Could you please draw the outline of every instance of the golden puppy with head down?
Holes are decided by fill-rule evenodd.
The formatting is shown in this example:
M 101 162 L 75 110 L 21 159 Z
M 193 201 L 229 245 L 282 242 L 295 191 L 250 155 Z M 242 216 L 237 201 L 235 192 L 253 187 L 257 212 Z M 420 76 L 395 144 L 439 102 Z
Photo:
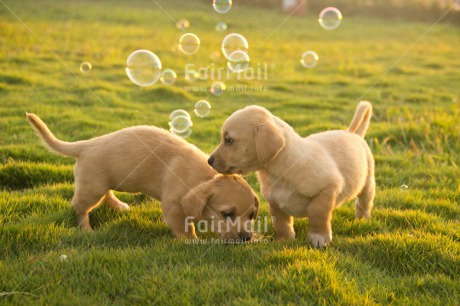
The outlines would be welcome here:
M 369 147 L 363 138 L 368 128 L 373 109 L 369 102 L 360 102 L 348 131 L 336 130 L 314 134 L 304 138 L 300 136 L 285 122 L 261 106 L 249 106 L 232 114 L 223 124 L 220 144 L 211 155 L 207 162 L 220 173 L 247 173 L 256 170 L 263 195 L 269 204 L 269 211 L 273 218 L 273 222 L 278 239 L 294 239 L 293 217 L 308 217 L 309 221 L 308 239 L 315 247 L 324 247 L 332 240 L 331 219 L 333 209 L 350 199 L 357 197 L 355 211 L 356 218 L 369 219 L 375 194 L 374 161 Z
M 252 235 L 252 228 L 245 225 L 257 216 L 259 205 L 258 198 L 244 179 L 236 175 L 220 175 L 208 165 L 206 155 L 188 142 L 164 130 L 148 126 L 139 126 L 123 129 L 113 133 L 88 140 L 73 142 L 65 142 L 57 139 L 40 118 L 33 114 L 27 114 L 28 120 L 48 148 L 60 154 L 78 158 L 74 169 L 75 183 L 75 193 L 71 204 L 77 215 L 80 227 L 87 231 L 92 231 L 89 219 L 89 212 L 104 200 L 113 209 L 129 210 L 129 206 L 115 197 L 112 190 L 135 193 L 140 192 L 161 201 L 164 220 L 175 236 L 181 237 L 196 238 L 193 221 L 212 220 L 214 224 L 219 224 L 218 231 L 224 239 L 233 239 L 245 241 L 250 240 Z M 210 230 L 217 230 L 213 226 Z

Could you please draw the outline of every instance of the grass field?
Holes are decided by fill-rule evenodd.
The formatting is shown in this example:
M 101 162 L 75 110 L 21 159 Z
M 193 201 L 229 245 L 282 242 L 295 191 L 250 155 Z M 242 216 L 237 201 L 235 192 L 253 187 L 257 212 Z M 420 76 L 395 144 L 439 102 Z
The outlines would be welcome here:
M 0 304 L 34 305 L 117 304 L 246 304 L 339 304 L 460 305 L 460 86 L 459 27 L 444 22 L 436 25 L 399 20 L 386 20 L 364 16 L 345 17 L 342 24 L 336 31 L 325 31 L 317 24 L 315 12 L 303 18 L 289 17 L 279 12 L 234 5 L 229 14 L 219 15 L 203 2 L 183 1 L 22 1 L 0 0 Z M 59 138 L 70 141 L 90 138 L 132 125 L 147 124 L 168 128 L 169 113 L 180 107 L 193 112 L 194 102 L 207 97 L 213 107 L 211 115 L 204 118 L 193 116 L 193 134 L 187 139 L 209 154 L 219 142 L 219 129 L 226 117 L 236 110 L 250 104 L 262 105 L 288 122 L 302 135 L 330 129 L 345 129 L 350 121 L 358 101 L 364 99 L 372 101 L 375 112 L 366 138 L 375 156 L 377 191 L 373 216 L 369 222 L 355 221 L 353 203 L 347 203 L 334 212 L 332 225 L 334 238 L 329 248 L 318 250 L 307 245 L 307 219 L 296 219 L 297 240 L 291 242 L 275 242 L 272 226 L 265 235 L 267 243 L 243 245 L 188 244 L 174 238 L 162 220 L 159 203 L 142 195 L 118 194 L 133 209 L 126 213 L 115 212 L 103 206 L 92 213 L 93 234 L 85 234 L 76 229 L 76 219 L 70 205 L 73 192 L 72 159 L 58 156 L 45 150 L 26 121 L 25 112 L 33 112 L 42 117 Z M 208 91 L 185 90 L 184 66 L 192 62 L 198 67 L 210 65 L 209 54 L 219 50 L 224 34 L 213 30 L 218 21 L 225 21 L 229 28 L 226 33 L 239 32 L 249 40 L 252 67 L 268 67 L 267 80 L 226 80 L 227 86 L 261 86 L 268 90 L 228 92 L 219 97 L 210 96 Z M 142 89 L 130 82 L 124 71 L 127 56 L 136 49 L 150 49 L 160 57 L 164 68 L 172 68 L 179 74 L 175 86 L 156 85 Z M 201 38 L 201 50 L 189 58 L 173 48 L 183 32 L 176 29 L 174 20 L 190 19 L 191 31 Z M 299 65 L 300 55 L 310 48 L 320 55 L 318 67 L 308 70 Z M 93 68 L 89 74 L 80 74 L 79 66 L 82 61 L 91 61 Z M 259 192 L 255 174 L 246 177 L 252 187 Z M 212 80 L 202 80 L 192 85 L 209 87 Z M 261 215 L 268 216 L 266 201 L 262 201 Z M 216 60 L 214 67 L 225 67 L 223 58 Z M 62 254 L 67 255 L 67 261 L 59 261 Z

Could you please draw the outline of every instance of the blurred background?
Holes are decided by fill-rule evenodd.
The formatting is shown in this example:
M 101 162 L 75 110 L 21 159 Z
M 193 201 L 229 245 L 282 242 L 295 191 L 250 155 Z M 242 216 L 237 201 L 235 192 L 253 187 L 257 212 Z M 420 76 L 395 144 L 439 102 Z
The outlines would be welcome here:
M 442 20 L 460 24 L 460 1 L 456 0 L 333 0 L 329 1 L 319 0 L 244 0 L 242 1 L 234 1 L 234 5 L 261 7 L 282 10 L 290 14 L 297 16 L 302 16 L 306 14 L 316 14 L 321 11 L 324 7 L 329 6 L 338 7 L 344 16 L 350 16 L 360 14 L 385 18 L 405 18 L 409 20 L 420 21 L 436 21 L 448 8 L 452 7 L 452 12 Z M 209 0 L 196 0 L 207 4 Z

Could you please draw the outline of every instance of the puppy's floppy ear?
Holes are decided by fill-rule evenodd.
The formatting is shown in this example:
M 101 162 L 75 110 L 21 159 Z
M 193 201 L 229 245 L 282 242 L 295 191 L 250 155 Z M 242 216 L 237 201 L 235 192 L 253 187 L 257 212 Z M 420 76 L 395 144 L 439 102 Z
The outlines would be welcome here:
M 192 216 L 196 219 L 200 219 L 203 211 L 211 195 L 212 180 L 200 184 L 189 191 L 182 199 L 181 204 L 183 210 L 186 216 Z
M 256 152 L 260 163 L 265 163 L 269 161 L 274 158 L 285 145 L 285 140 L 280 129 L 276 126 L 272 119 L 263 123 L 258 125 L 255 130 L 255 138 Z

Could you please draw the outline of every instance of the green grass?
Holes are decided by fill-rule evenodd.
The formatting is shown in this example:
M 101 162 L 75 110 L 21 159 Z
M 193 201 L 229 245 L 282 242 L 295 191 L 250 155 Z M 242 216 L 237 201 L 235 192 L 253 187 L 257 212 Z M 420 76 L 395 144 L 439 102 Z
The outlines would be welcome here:
M 279 12 L 236 5 L 227 15 L 219 15 L 202 1 L 158 1 L 173 19 L 187 18 L 191 23 L 190 31 L 202 38 L 201 50 L 191 58 L 171 49 L 182 34 L 171 20 L 152 1 L 9 1 L 0 2 L 0 228 L 0 304 L 175 304 L 341 304 L 458 305 L 460 298 L 460 61 L 458 54 L 459 27 L 441 22 L 418 40 L 432 24 L 356 16 L 345 18 L 341 27 L 334 31 L 320 29 L 313 14 L 300 18 L 288 18 Z M 178 107 L 193 111 L 194 102 L 206 97 L 213 107 L 211 115 L 202 119 L 194 116 L 193 135 L 187 139 L 209 154 L 219 142 L 219 129 L 226 117 L 236 110 L 250 104 L 262 105 L 287 121 L 302 135 L 330 129 L 346 129 L 359 99 L 368 99 L 373 103 L 375 112 L 367 137 L 376 161 L 377 194 L 372 218 L 369 222 L 355 221 L 352 202 L 333 212 L 333 243 L 325 250 L 312 249 L 307 242 L 308 219 L 296 219 L 297 239 L 293 242 L 275 243 L 272 226 L 265 235 L 267 243 L 245 245 L 187 244 L 174 238 L 162 220 L 159 203 L 142 195 L 117 194 L 133 208 L 129 213 L 115 212 L 103 206 L 92 213 L 91 220 L 96 232 L 89 235 L 76 230 L 76 219 L 69 205 L 73 192 L 72 159 L 54 155 L 43 148 L 25 119 L 25 111 L 40 115 L 59 138 L 71 141 L 97 136 L 132 125 L 149 124 L 167 128 L 169 113 Z M 210 64 L 209 54 L 219 49 L 224 35 L 213 30 L 217 21 L 226 21 L 230 32 L 239 32 L 248 38 L 252 65 L 268 63 L 268 80 L 226 81 L 227 85 L 266 86 L 267 91 L 226 93 L 220 97 L 209 96 L 208 92 L 185 91 L 184 68 L 187 63 L 205 66 Z M 176 70 L 179 79 L 173 87 L 158 85 L 141 89 L 131 83 L 124 73 L 126 59 L 131 52 L 141 48 L 150 49 L 160 57 L 164 67 Z M 319 65 L 309 71 L 299 65 L 300 55 L 310 48 L 320 55 Z M 81 61 L 91 61 L 93 70 L 85 76 L 78 71 Z M 253 188 L 259 192 L 255 174 L 246 177 Z M 261 216 L 268 216 L 266 201 L 262 200 Z M 196 82 L 197 86 L 210 86 L 211 80 Z M 219 58 L 214 67 L 225 67 L 225 61 Z M 67 262 L 60 262 L 61 253 L 68 256 Z

